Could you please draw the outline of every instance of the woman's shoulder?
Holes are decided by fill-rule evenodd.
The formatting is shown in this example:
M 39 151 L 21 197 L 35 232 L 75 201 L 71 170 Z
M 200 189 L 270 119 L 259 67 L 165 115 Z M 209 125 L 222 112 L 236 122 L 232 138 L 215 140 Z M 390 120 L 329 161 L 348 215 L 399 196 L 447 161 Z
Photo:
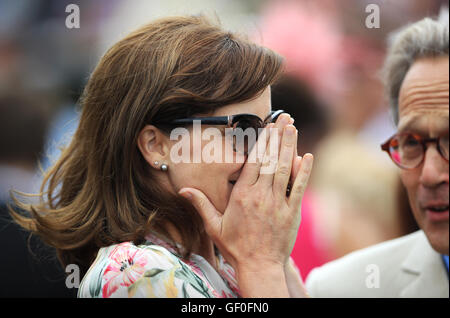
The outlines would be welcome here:
M 136 245 L 131 242 L 125 242 L 100 249 L 96 258 L 80 284 L 78 297 L 155 297 L 160 298 L 179 297 L 211 297 L 207 287 L 179 258 L 164 247 L 150 244 Z

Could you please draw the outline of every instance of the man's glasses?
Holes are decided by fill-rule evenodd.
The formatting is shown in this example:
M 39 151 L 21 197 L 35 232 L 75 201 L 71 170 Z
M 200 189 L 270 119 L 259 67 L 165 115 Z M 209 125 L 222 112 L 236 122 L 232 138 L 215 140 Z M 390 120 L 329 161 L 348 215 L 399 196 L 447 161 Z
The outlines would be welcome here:
M 381 149 L 387 152 L 395 164 L 401 168 L 406 169 L 413 169 L 419 166 L 423 162 L 425 153 L 427 148 L 427 144 L 432 143 L 436 143 L 437 150 L 446 161 L 449 161 L 449 135 L 436 138 L 423 138 L 417 134 L 407 133 L 401 133 L 393 136 L 381 145 Z
M 256 141 L 261 130 L 263 128 L 268 124 L 276 121 L 279 116 L 285 112 L 282 110 L 276 110 L 278 111 L 273 111 L 263 120 L 259 117 L 253 114 L 239 114 L 227 116 L 205 117 L 195 117 L 178 119 L 168 122 L 162 122 L 157 124 L 176 126 L 179 126 L 191 124 L 195 121 L 201 121 L 201 125 L 223 125 L 238 133 L 233 133 L 233 150 L 241 152 L 247 155 L 253 147 L 254 143 L 247 135 L 246 141 L 244 135 L 240 136 L 238 135 L 243 132 L 250 128 L 254 130 L 255 134 L 255 141 Z

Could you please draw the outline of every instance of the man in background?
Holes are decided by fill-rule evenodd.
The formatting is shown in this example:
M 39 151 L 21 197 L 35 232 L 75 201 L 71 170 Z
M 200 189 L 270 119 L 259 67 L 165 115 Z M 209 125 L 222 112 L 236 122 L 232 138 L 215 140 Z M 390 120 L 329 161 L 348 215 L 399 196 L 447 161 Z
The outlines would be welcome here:
M 386 87 L 397 126 L 397 133 L 382 146 L 400 170 L 400 176 L 408 194 L 409 202 L 415 218 L 421 229 L 415 233 L 355 252 L 312 271 L 307 280 L 307 288 L 312 297 L 449 297 L 448 268 L 449 242 L 449 70 L 449 32 L 448 11 L 442 12 L 438 20 L 427 18 L 404 28 L 394 36 L 385 63 Z

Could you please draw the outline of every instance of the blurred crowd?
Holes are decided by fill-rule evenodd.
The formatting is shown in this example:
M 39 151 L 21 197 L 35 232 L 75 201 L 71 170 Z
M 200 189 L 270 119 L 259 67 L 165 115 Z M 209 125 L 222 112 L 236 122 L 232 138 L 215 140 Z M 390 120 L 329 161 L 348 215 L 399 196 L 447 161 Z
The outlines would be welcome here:
M 436 16 L 442 6 L 448 6 L 448 0 L 380 0 L 262 1 L 214 0 L 179 1 L 101 0 L 97 1 L 77 0 L 0 0 L 0 202 L 6 203 L 11 188 L 31 193 L 38 193 L 42 174 L 38 168 L 46 169 L 59 152 L 58 148 L 68 142 L 77 125 L 78 107 L 77 102 L 91 71 L 106 48 L 137 26 L 160 16 L 198 13 L 217 14 L 225 27 L 245 33 L 254 40 L 280 53 L 286 60 L 286 74 L 272 89 L 272 107 L 282 109 L 293 115 L 300 137 L 298 150 L 302 154 L 311 151 L 316 159 L 311 182 L 303 202 L 301 227 L 292 256 L 304 277 L 315 267 L 360 248 L 413 232 L 417 229 L 395 168 L 387 156 L 381 153 L 380 144 L 393 134 L 394 128 L 383 93 L 379 72 L 383 62 L 388 34 L 399 27 L 427 16 Z M 26 242 L 26 234 L 21 232 L 12 238 L 13 225 L 3 221 L 0 225 L 0 250 L 18 251 L 10 246 Z M 80 28 L 70 29 L 66 27 L 66 5 L 76 3 L 80 9 Z M 368 13 L 365 9 L 371 3 L 380 7 L 380 28 L 368 28 L 365 23 Z M 57 277 L 44 278 L 53 283 L 61 282 L 64 274 L 61 270 Z M 24 248 L 21 253 L 32 265 L 35 261 Z M 37 261 L 57 265 L 52 253 L 49 258 Z M 42 266 L 29 272 L 35 277 Z M 2 211 L 1 220 L 7 219 L 7 213 Z

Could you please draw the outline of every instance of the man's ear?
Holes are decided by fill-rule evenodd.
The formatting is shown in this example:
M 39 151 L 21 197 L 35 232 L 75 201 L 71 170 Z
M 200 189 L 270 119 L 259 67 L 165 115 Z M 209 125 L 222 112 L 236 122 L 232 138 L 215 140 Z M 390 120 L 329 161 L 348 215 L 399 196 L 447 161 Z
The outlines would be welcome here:
M 167 142 L 167 137 L 159 129 L 152 125 L 146 125 L 141 131 L 138 136 L 137 145 L 142 155 L 147 162 L 152 166 L 158 168 L 155 162 L 165 162 L 169 153 L 169 148 Z

